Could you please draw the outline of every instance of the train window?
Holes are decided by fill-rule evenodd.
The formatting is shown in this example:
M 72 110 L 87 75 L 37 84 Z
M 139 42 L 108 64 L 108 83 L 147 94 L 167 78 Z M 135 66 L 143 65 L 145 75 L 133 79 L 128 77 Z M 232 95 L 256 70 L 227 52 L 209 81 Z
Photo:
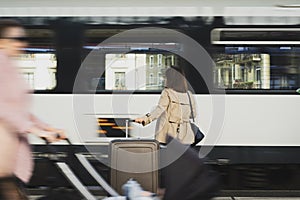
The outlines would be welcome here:
M 167 68 L 170 67 L 170 62 L 167 60 L 173 60 L 169 57 L 174 57 L 175 55 L 166 54 L 166 55 L 161 54 L 147 53 L 129 53 L 125 55 L 119 54 L 106 54 L 105 59 L 105 90 L 162 90 L 164 86 L 164 75 Z
M 57 59 L 54 53 L 40 53 L 28 52 L 21 55 L 18 60 L 19 66 L 22 73 L 29 85 L 31 89 L 36 90 L 52 90 L 55 88 L 56 84 Z
M 170 52 L 159 50 L 151 50 L 140 47 L 135 47 L 134 50 L 127 52 L 122 52 L 122 47 L 118 47 L 117 49 L 109 50 L 113 52 L 108 52 L 107 47 L 97 47 L 102 48 L 91 52 L 91 50 L 82 63 L 85 68 L 85 80 L 90 92 L 100 92 L 98 93 L 115 91 L 126 92 L 130 91 L 141 92 L 159 92 L 164 88 L 165 78 L 165 70 L 177 62 L 177 55 Z M 85 49 L 93 47 L 85 47 Z
M 161 35 L 150 40 L 137 40 L 133 37 L 128 41 L 123 39 L 114 43 L 110 40 L 106 43 L 111 37 L 128 30 L 145 27 L 159 27 L 179 31 L 192 38 L 207 50 L 216 63 L 214 67 L 207 67 L 209 72 L 204 79 L 190 64 L 184 65 L 188 80 L 197 94 L 218 93 L 220 89 L 235 93 L 259 93 L 263 92 L 270 93 L 280 93 L 284 90 L 292 91 L 300 87 L 300 68 L 298 55 L 300 51 L 298 34 L 300 29 L 296 26 L 276 28 L 259 28 L 259 24 L 270 23 L 276 25 L 295 25 L 298 19 L 278 17 L 273 21 L 263 17 L 176 17 L 167 16 L 159 17 L 95 17 L 24 17 L 16 18 L 24 23 L 28 32 L 29 42 L 31 46 L 20 59 L 24 76 L 33 89 L 51 93 L 70 93 L 74 92 L 85 93 L 110 93 L 115 91 L 145 93 L 158 93 L 164 88 L 165 70 L 172 65 L 179 65 L 179 59 L 176 53 L 185 49 L 179 40 L 172 40 L 166 35 Z M 78 72 L 82 66 L 86 66 L 79 84 L 74 87 Z M 88 56 L 94 50 L 98 51 L 93 58 L 86 62 Z M 207 91 L 213 84 L 216 90 Z
M 214 85 L 218 88 L 223 88 L 231 90 L 237 89 L 240 90 L 255 90 L 259 89 L 268 90 L 294 90 L 300 87 L 300 68 L 298 55 L 300 51 L 300 47 L 229 47 L 225 47 L 225 53 L 216 54 L 213 56 L 215 61 L 215 67 L 213 71 L 214 81 Z
M 29 28 L 26 28 L 27 35 L 29 40 L 29 44 L 28 48 L 23 49 L 24 53 L 20 56 L 19 61 L 19 65 L 20 69 L 32 90 L 46 91 L 50 91 L 55 89 L 57 84 L 57 79 L 56 81 L 57 73 L 57 59 L 54 39 L 55 35 L 54 31 L 48 25 L 43 22 L 42 18 L 37 19 L 31 18 L 24 18 L 25 22 L 23 23 Z

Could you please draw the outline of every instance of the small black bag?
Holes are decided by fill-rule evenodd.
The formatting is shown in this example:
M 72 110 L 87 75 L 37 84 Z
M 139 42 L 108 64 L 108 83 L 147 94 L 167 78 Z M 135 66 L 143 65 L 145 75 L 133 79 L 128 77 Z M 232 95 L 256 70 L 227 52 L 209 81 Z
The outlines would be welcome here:
M 203 139 L 205 135 L 203 134 L 198 126 L 193 123 L 190 123 L 192 129 L 195 137 L 194 139 L 194 143 L 190 145 L 193 146 L 194 146 L 201 141 L 203 140 L 201 139 Z
M 195 146 L 197 144 L 201 141 L 202 141 L 205 135 L 202 132 L 198 126 L 194 123 L 195 121 L 193 111 L 192 105 L 189 93 L 187 91 L 187 93 L 189 100 L 191 110 L 191 114 L 193 119 L 193 122 L 190 123 L 192 131 L 193 131 L 194 135 L 194 143 L 191 144 L 191 146 Z

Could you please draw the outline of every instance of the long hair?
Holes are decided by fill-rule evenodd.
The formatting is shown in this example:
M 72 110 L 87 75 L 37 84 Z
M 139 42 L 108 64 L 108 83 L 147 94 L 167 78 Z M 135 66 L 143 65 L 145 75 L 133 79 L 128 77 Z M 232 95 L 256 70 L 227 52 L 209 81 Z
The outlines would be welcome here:
M 172 66 L 166 70 L 166 82 L 165 86 L 168 88 L 172 88 L 174 90 L 178 92 L 180 92 L 184 93 L 188 91 L 187 83 L 183 69 L 176 66 Z

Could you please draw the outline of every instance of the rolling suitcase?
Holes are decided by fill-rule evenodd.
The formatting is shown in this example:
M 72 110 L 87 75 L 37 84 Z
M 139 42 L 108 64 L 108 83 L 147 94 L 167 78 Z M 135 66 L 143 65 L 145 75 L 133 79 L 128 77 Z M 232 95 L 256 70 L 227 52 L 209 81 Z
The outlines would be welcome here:
M 131 179 L 138 181 L 145 190 L 155 193 L 157 192 L 158 184 L 159 149 L 159 144 L 156 140 L 150 139 L 136 139 L 127 138 L 123 139 L 111 140 L 109 147 L 110 164 L 111 170 L 110 177 L 111 185 L 118 193 L 122 193 L 122 185 Z M 128 134 L 128 120 L 126 120 L 126 137 Z
M 82 198 L 86 200 L 98 200 L 86 187 L 79 179 L 70 167 L 66 161 L 59 159 L 56 155 L 56 149 L 51 145 L 49 143 L 46 139 L 44 139 L 47 145 L 51 155 L 49 159 L 59 170 L 67 179 L 73 186 L 78 191 L 71 193 L 69 191 L 61 187 L 60 190 L 56 190 L 52 187 L 46 196 L 39 198 L 41 200 L 55 200 L 59 199 L 74 200 L 78 199 L 82 200 Z M 73 145 L 67 138 L 66 141 L 70 146 L 70 150 L 68 153 L 68 159 L 74 154 L 80 162 L 80 163 L 84 168 L 108 194 L 112 197 L 121 197 L 96 171 L 89 162 L 86 157 L 82 154 L 73 152 Z

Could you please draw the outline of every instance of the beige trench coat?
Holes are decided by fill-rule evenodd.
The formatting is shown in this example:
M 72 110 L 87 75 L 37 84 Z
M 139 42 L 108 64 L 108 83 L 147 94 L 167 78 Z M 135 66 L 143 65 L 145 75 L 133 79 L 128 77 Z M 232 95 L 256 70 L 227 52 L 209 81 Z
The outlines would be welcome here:
M 160 99 L 158 104 L 155 109 L 144 117 L 145 125 L 150 123 L 155 120 L 158 119 L 156 126 L 156 132 L 155 139 L 162 143 L 167 143 L 167 135 L 169 135 L 185 144 L 192 144 L 194 141 L 194 135 L 191 129 L 190 125 L 191 111 L 190 107 L 189 100 L 187 93 L 181 93 L 169 88 L 167 88 L 162 91 Z M 189 92 L 191 99 L 194 116 L 196 116 L 195 103 L 194 99 L 190 90 Z

